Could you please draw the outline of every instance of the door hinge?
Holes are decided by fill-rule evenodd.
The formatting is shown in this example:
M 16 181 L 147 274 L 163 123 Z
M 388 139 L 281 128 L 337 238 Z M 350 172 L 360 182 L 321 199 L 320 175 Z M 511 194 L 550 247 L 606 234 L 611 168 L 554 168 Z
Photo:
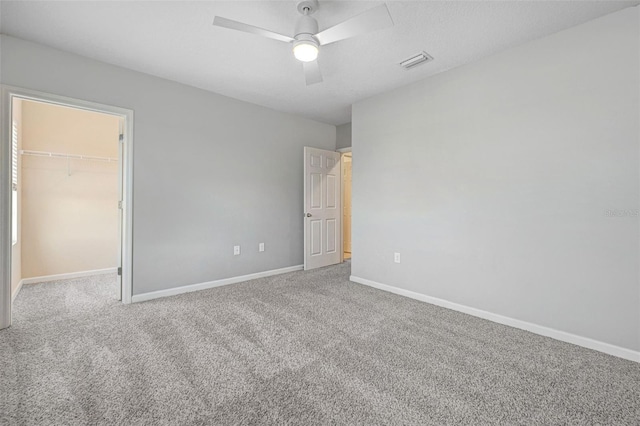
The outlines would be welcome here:
M 123 203 L 122 201 L 118 201 L 118 209 L 122 209 L 123 207 Z
M 122 276 L 122 267 L 118 267 L 117 270 L 117 274 L 118 276 Z
M 124 140 L 124 136 L 125 135 L 121 134 L 119 136 L 119 142 L 121 142 L 121 144 Z

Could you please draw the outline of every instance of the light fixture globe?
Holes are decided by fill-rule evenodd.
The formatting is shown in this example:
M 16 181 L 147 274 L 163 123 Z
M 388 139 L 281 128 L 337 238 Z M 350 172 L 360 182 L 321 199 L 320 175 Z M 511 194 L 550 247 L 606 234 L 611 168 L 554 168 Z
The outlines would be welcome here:
M 304 39 L 306 40 L 298 40 L 294 42 L 293 48 L 293 52 L 296 59 L 303 62 L 310 62 L 316 60 L 318 56 L 318 43 L 313 40 Z

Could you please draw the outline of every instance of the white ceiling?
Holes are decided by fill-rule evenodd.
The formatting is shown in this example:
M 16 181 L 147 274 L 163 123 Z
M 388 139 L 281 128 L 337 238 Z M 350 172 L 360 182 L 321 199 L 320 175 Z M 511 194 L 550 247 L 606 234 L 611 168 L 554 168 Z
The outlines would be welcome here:
M 242 100 L 336 125 L 351 121 L 351 104 L 363 99 L 541 37 L 638 3 L 634 1 L 514 1 L 493 2 L 471 1 L 386 1 L 395 26 L 384 30 L 322 47 L 318 58 L 325 82 L 310 86 L 305 86 L 301 63 L 294 58 L 288 44 L 252 35 L 212 26 L 213 16 L 218 15 L 292 36 L 298 14 L 295 1 L 8 1 L 2 0 L 0 27 L 2 33 L 36 42 L 124 67 L 180 82 Z M 321 30 L 382 3 L 378 1 L 321 1 L 319 11 L 315 14 Z M 407 71 L 396 65 L 402 60 L 422 50 L 429 52 L 436 60 Z

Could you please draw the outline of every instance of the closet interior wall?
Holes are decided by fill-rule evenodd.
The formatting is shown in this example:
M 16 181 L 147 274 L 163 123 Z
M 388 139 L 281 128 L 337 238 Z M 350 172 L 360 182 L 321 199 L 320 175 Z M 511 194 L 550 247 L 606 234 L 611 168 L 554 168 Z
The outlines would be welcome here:
M 21 217 L 22 278 L 28 278 L 115 268 L 118 264 L 118 151 L 119 119 L 115 116 L 50 104 L 23 100 L 22 109 L 21 183 L 22 189 Z M 99 161 L 96 156 L 103 160 L 110 158 L 117 161 Z

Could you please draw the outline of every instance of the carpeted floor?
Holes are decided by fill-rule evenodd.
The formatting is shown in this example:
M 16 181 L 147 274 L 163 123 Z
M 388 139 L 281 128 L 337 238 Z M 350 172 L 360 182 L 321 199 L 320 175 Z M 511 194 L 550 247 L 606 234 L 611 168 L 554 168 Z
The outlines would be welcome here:
M 25 286 L 15 302 L 14 326 L 0 333 L 0 424 L 297 424 L 418 424 L 422 425 L 469 424 L 623 424 L 640 424 L 640 365 L 617 358 L 349 282 L 349 263 L 309 272 L 298 272 L 127 306 L 113 300 L 115 277 L 105 276 Z

